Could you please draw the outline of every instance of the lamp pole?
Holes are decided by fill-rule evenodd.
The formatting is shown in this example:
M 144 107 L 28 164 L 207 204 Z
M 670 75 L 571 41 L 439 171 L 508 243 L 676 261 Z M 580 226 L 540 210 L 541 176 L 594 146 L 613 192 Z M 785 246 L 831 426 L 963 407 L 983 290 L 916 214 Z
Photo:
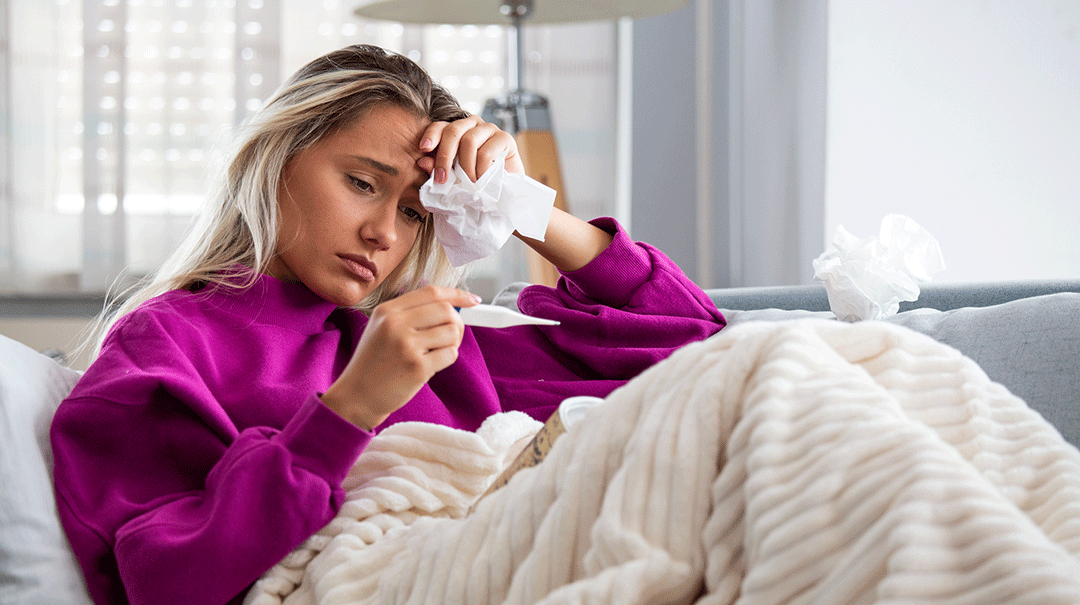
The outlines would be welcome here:
M 481 117 L 515 136 L 523 165 L 527 174 L 541 183 L 556 190 L 555 208 L 566 211 L 568 207 L 565 198 L 557 148 L 552 131 L 552 123 L 547 99 L 537 93 L 525 90 L 523 82 L 524 57 L 522 35 L 522 24 L 532 12 L 533 0 L 504 0 L 499 10 L 510 19 L 511 26 L 508 31 L 508 93 L 503 96 L 486 100 Z M 530 282 L 555 286 L 560 275 L 556 268 L 530 249 L 526 253 Z
M 511 27 L 508 31 L 507 42 L 507 51 L 509 75 L 508 82 L 510 92 L 523 90 L 523 45 L 521 33 L 521 27 L 526 18 L 532 13 L 533 5 L 532 0 L 505 0 L 500 7 L 500 12 L 511 20 Z
M 482 115 L 485 120 L 497 124 L 504 130 L 513 134 L 532 130 L 551 131 L 551 120 L 547 99 L 537 93 L 526 90 L 524 84 L 524 58 L 522 26 L 533 10 L 533 0 L 504 0 L 499 11 L 511 20 L 507 35 L 508 93 L 503 96 L 486 100 Z

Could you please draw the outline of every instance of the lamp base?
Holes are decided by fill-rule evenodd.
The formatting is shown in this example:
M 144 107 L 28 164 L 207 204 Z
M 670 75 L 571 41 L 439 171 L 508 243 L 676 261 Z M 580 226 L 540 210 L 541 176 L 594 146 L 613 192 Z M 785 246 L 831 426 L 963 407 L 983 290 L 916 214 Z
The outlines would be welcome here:
M 526 90 L 517 90 L 499 97 L 488 99 L 485 103 L 481 116 L 486 121 L 494 123 L 506 132 L 515 133 L 526 130 L 543 130 L 550 131 L 552 122 L 548 102 L 546 98 L 534 92 Z
M 527 91 L 514 91 L 505 96 L 487 100 L 481 118 L 495 124 L 505 131 L 514 134 L 521 159 L 527 175 L 556 191 L 554 206 L 564 211 L 569 211 L 564 194 L 557 145 L 551 129 L 551 120 L 547 100 L 538 94 Z M 530 282 L 555 287 L 560 273 L 555 267 L 530 248 L 526 260 Z

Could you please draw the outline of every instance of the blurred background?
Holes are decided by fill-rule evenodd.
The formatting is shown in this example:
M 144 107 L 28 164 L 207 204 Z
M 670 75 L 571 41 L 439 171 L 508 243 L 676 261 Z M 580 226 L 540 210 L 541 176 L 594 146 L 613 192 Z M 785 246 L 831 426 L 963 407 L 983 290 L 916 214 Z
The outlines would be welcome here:
M 637 239 L 659 246 L 704 288 L 812 283 L 811 261 L 825 249 L 837 224 L 862 237 L 872 237 L 888 213 L 907 214 L 940 240 L 947 268 L 936 281 L 974 281 L 1079 277 L 1080 273 L 1080 110 L 1080 0 L 685 0 L 661 15 L 570 23 L 526 23 L 523 30 L 523 85 L 547 96 L 569 210 L 582 218 L 616 216 Z M 502 25 L 412 24 L 359 18 L 354 12 L 359 0 L 0 0 L 0 332 L 66 347 L 66 335 L 100 309 L 102 292 L 118 279 L 132 279 L 152 270 L 179 240 L 199 206 L 237 126 L 293 71 L 325 51 L 360 42 L 382 45 L 414 58 L 477 114 L 487 99 L 507 93 L 508 27 Z M 486 297 L 523 274 L 514 240 L 502 254 L 477 265 L 469 287 Z M 582 5 L 605 6 L 617 0 L 595 0 Z
M 249 116 L 289 74 L 320 54 L 355 42 L 372 43 L 400 52 L 419 62 L 473 113 L 480 114 L 484 101 L 506 91 L 506 28 L 492 25 L 413 25 L 359 19 L 346 0 L 47 0 L 3 0 L 6 34 L 3 50 L 4 123 L 3 205 L 0 214 L 0 287 L 7 293 L 102 292 L 123 272 L 128 280 L 152 270 L 179 241 L 230 145 L 233 128 Z M 586 217 L 612 213 L 614 115 L 604 109 L 614 105 L 614 22 L 539 29 L 528 36 L 525 59 L 531 85 L 543 87 L 559 110 L 561 151 L 576 210 Z M 487 291 L 498 265 L 492 261 L 474 271 Z

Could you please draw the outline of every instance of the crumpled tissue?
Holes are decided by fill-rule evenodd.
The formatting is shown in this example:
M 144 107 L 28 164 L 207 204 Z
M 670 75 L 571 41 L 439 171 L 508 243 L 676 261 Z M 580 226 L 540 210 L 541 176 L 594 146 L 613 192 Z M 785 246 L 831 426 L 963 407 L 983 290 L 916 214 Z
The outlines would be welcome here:
M 912 219 L 903 215 L 889 214 L 882 221 L 878 236 L 860 240 L 838 224 L 831 246 L 813 261 L 814 279 L 824 282 L 831 310 L 841 320 L 850 322 L 869 319 L 882 319 L 898 312 L 900 301 L 915 301 L 921 292 L 918 282 L 930 281 L 932 275 L 945 269 L 944 262 L 938 241 Z
M 557 192 L 525 175 L 507 172 L 503 157 L 485 171 L 475 183 L 470 180 L 457 162 L 444 183 L 436 183 L 433 175 L 420 189 L 420 203 L 434 215 L 435 237 L 443 247 L 452 265 L 456 267 L 489 256 L 501 248 L 515 231 L 526 237 L 543 242 Z

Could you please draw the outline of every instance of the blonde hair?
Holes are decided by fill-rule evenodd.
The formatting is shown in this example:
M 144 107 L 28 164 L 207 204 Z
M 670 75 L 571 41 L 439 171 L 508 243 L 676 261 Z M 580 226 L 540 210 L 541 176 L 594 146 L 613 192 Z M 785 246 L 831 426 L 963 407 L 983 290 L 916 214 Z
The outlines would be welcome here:
M 423 69 L 406 57 L 370 45 L 354 45 L 326 54 L 298 70 L 239 131 L 238 146 L 219 183 L 191 231 L 157 271 L 126 292 L 112 297 L 115 302 L 99 317 L 87 342 L 94 345 L 95 354 L 114 322 L 149 299 L 174 289 L 193 289 L 207 283 L 243 288 L 250 287 L 267 269 L 275 254 L 279 213 L 277 201 L 278 186 L 284 166 L 297 153 L 312 146 L 328 134 L 355 121 L 377 105 L 392 104 L 432 121 L 452 121 L 469 116 L 449 93 L 434 82 Z M 456 286 L 464 275 L 451 267 L 441 246 L 435 242 L 431 215 L 427 216 L 407 257 L 383 282 L 356 307 L 367 312 L 384 301 L 428 283 Z M 251 270 L 242 280 L 235 280 L 237 263 Z

